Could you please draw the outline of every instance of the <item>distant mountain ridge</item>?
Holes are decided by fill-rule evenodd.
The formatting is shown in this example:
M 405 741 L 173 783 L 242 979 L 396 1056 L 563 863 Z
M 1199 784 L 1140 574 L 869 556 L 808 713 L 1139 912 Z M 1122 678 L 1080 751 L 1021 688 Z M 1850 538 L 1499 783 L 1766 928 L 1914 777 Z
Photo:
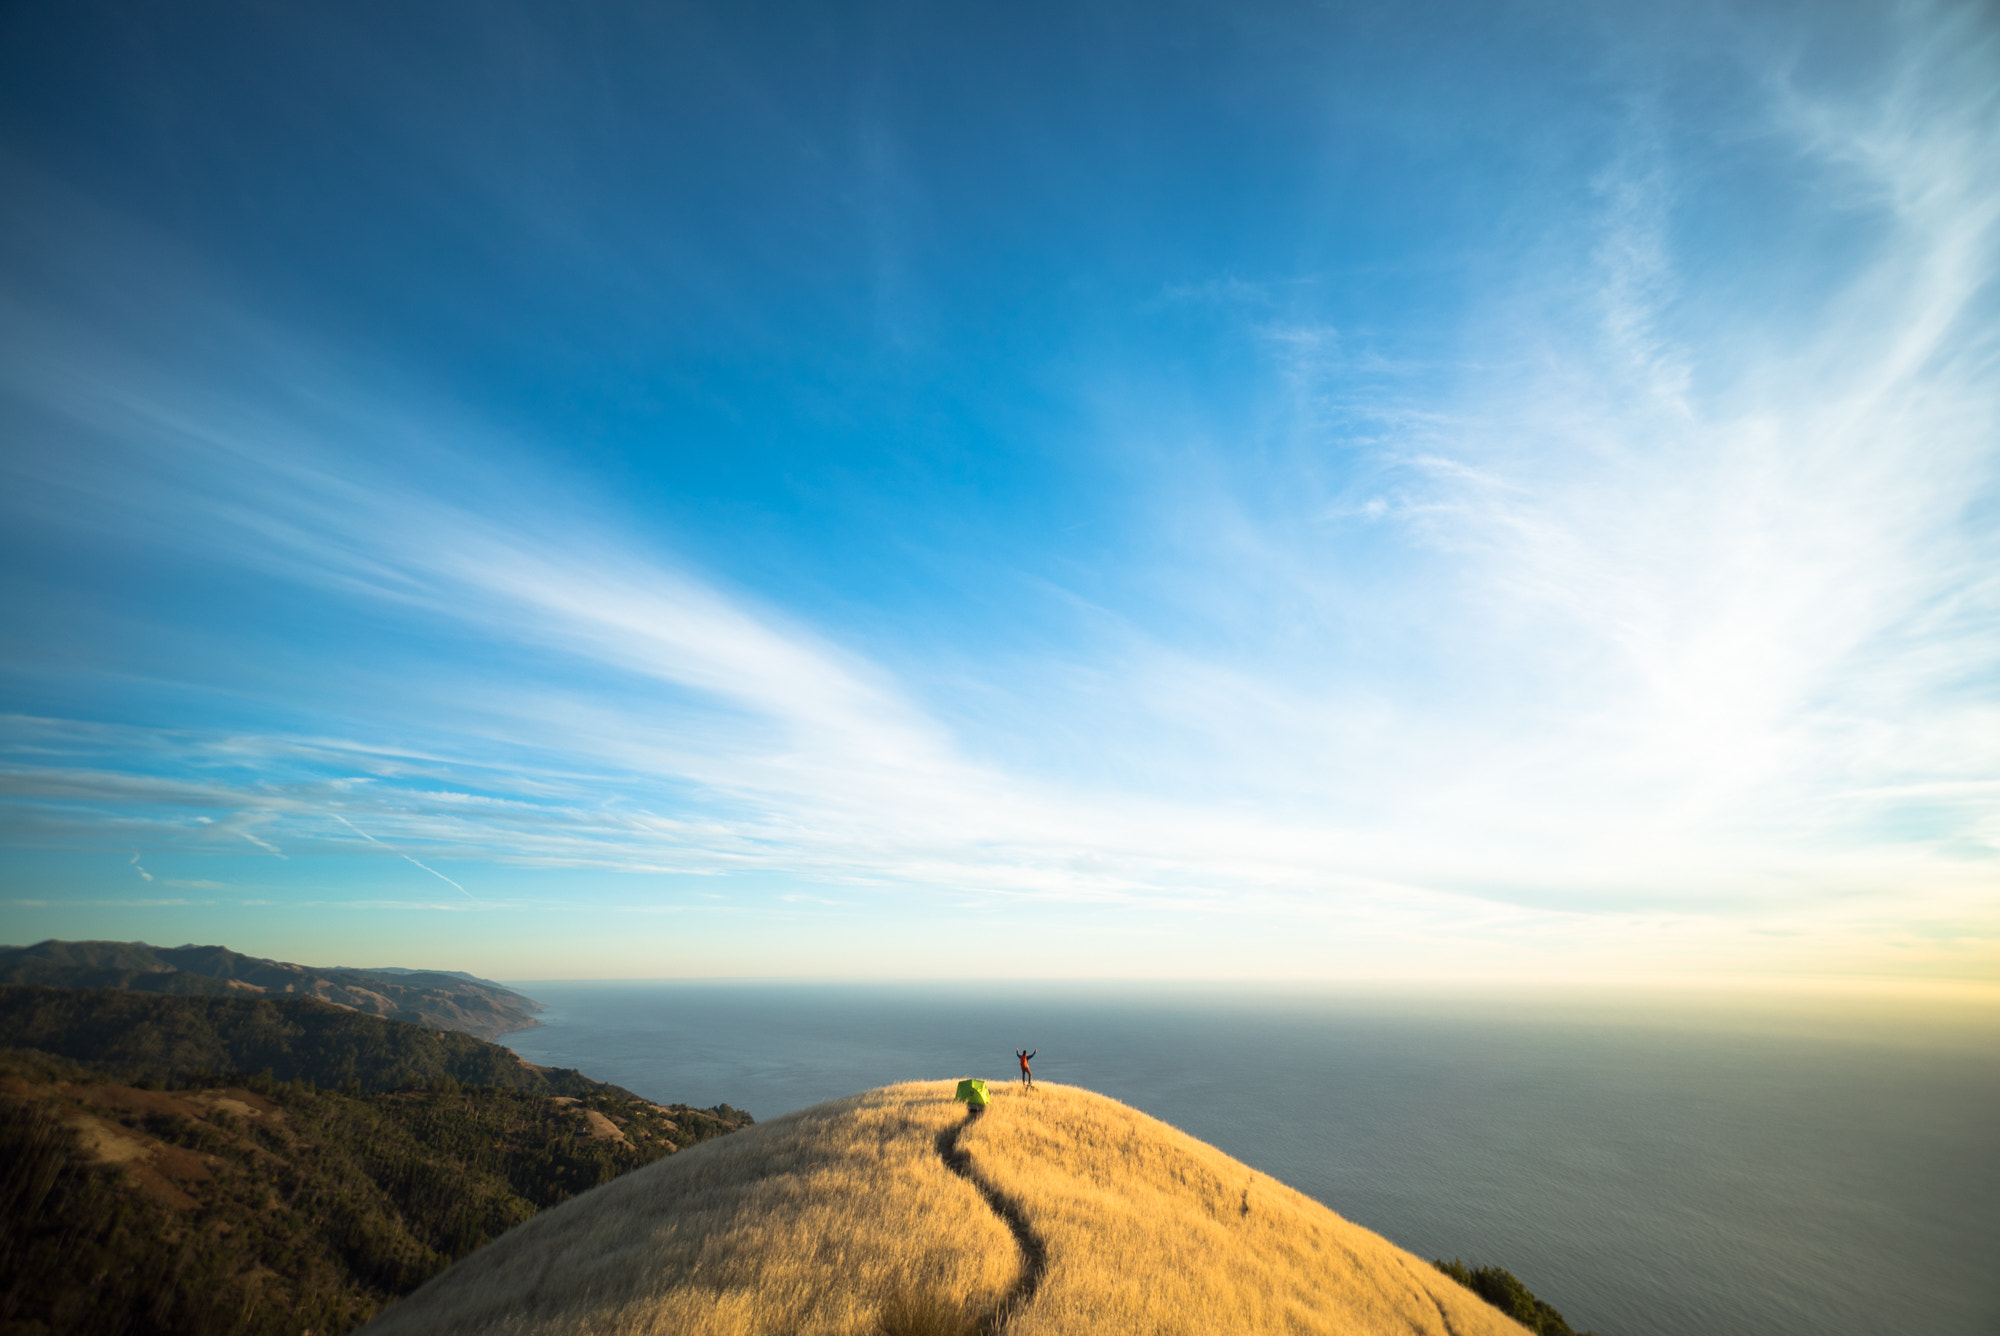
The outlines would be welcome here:
M 72 988 L 109 988 L 179 995 L 308 997 L 366 1014 L 489 1039 L 542 1024 L 534 1016 L 542 1004 L 499 984 L 460 972 L 404 968 L 313 967 L 244 955 L 220 946 L 157 947 L 141 942 L 51 940 L 26 947 L 0 947 L 0 983 Z
M 466 981 L 511 992 L 505 985 L 463 971 L 415 969 L 395 966 L 369 967 L 336 966 L 331 968 L 339 971 L 392 976 L 437 975 L 456 980 Z
M 199 1076 L 268 1072 L 273 1080 L 370 1093 L 441 1083 L 576 1096 L 601 1093 L 636 1099 L 630 1091 L 586 1078 L 573 1069 L 535 1066 L 508 1048 L 469 1035 L 370 1015 L 303 996 L 175 995 L 120 988 L 71 988 L 26 984 L 0 984 L 0 1048 L 30 1050 L 85 1064 L 118 1079 L 174 1082 Z

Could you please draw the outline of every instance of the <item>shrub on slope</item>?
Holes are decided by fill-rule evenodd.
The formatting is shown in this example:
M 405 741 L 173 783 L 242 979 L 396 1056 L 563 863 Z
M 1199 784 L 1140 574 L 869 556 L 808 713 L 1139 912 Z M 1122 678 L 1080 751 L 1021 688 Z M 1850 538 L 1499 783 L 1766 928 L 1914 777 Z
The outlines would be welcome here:
M 1592 1336 L 1590 1332 L 1575 1333 L 1558 1310 L 1532 1293 L 1527 1286 L 1510 1272 L 1497 1266 L 1468 1267 L 1455 1257 L 1449 1264 L 1441 1259 L 1433 1261 L 1438 1270 L 1474 1292 L 1539 1336 Z

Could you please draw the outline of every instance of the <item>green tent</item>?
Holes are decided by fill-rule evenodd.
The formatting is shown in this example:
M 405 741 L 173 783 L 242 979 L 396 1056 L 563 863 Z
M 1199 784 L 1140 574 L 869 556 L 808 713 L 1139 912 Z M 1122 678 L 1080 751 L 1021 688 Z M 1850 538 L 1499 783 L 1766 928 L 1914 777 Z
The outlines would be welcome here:
M 978 1079 L 964 1079 L 959 1082 L 954 1098 L 975 1108 L 987 1106 L 990 1101 L 985 1081 Z

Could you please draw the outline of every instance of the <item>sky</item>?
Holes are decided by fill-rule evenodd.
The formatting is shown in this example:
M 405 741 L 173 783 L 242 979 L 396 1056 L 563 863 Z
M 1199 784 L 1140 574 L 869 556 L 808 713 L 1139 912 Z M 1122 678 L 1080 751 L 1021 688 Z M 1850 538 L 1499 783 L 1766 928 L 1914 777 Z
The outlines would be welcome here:
M 1803 987 L 1980 988 L 2000 982 L 2000 22 L 1982 3 L 1065 3 L 1059 4 L 71 4 L 0 9 L 0 937 L 196 941 L 305 962 L 449 967 L 505 978 L 1043 976 L 1175 979 L 1788 981 Z

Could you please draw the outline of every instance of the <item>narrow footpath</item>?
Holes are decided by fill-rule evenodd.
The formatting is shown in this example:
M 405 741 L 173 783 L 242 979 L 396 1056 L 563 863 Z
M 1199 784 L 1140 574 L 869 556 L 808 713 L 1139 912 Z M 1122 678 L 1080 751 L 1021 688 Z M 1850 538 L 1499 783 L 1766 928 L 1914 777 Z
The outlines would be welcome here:
M 997 1306 L 979 1320 L 974 1329 L 978 1336 L 994 1336 L 1014 1313 L 1031 1299 L 1038 1288 L 1047 1266 L 1047 1245 L 1028 1223 L 1018 1202 L 997 1189 L 974 1170 L 970 1153 L 959 1146 L 959 1138 L 974 1119 L 969 1117 L 938 1134 L 936 1146 L 946 1167 L 973 1185 L 1012 1234 L 1024 1258 L 1021 1273 L 1013 1287 L 1001 1299 Z

